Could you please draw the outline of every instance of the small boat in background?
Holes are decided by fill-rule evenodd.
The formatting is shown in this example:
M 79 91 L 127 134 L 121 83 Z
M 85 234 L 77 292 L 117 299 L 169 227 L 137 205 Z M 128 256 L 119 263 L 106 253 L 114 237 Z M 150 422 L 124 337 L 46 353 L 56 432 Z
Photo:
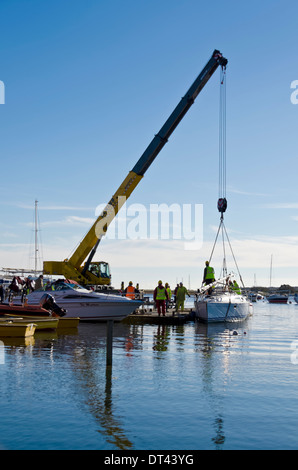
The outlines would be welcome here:
M 248 299 L 252 302 L 256 302 L 260 300 L 263 300 L 264 298 L 263 294 L 257 293 L 252 292 L 248 294 Z
M 257 302 L 257 294 L 255 293 L 250 293 L 249 292 L 248 297 L 251 302 Z
M 267 297 L 268 302 L 272 304 L 287 304 L 289 296 L 285 294 L 271 294 L 271 295 Z

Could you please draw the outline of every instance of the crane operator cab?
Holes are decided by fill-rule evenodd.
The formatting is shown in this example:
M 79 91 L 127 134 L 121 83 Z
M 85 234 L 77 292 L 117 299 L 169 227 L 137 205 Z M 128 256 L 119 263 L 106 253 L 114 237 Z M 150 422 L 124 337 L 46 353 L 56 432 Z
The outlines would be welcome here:
M 88 272 L 95 276 L 102 281 L 101 283 L 105 285 L 110 285 L 111 281 L 111 277 L 109 264 L 106 262 L 100 261 L 102 262 L 94 262 L 90 263 L 89 267 Z

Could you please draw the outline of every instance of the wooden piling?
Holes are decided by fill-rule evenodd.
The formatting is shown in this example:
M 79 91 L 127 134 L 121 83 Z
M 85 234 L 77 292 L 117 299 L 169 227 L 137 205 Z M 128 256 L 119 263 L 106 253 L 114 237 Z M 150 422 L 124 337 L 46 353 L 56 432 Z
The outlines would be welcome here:
M 106 366 L 111 368 L 112 364 L 113 342 L 113 329 L 114 321 L 112 320 L 108 320 L 107 323 L 107 335 L 106 354 Z

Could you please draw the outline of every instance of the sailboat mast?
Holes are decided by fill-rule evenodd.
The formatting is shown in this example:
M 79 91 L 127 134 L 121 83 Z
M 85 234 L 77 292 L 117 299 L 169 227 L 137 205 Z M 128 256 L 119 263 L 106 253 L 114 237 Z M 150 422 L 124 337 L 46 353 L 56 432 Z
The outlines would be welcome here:
M 39 201 L 35 200 L 35 273 L 37 274 L 38 255 L 38 217 L 38 202 Z

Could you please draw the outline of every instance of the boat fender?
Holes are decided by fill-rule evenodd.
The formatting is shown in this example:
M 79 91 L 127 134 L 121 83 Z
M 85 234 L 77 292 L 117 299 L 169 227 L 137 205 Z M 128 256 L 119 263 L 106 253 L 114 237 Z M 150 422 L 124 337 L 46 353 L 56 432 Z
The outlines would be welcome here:
M 233 331 L 233 335 L 235 336 L 239 334 L 238 333 L 235 329 L 235 331 Z

